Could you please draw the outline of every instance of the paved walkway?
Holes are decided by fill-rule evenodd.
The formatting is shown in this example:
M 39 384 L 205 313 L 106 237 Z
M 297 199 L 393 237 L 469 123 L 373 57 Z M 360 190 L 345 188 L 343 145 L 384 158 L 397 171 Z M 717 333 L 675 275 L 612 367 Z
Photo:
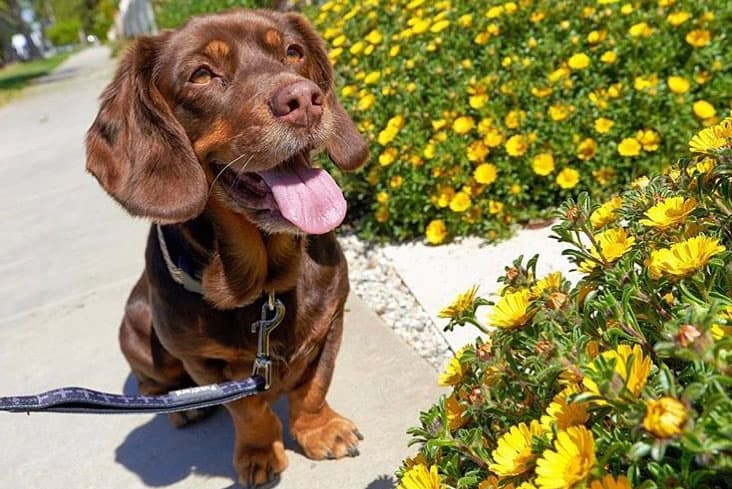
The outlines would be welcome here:
M 59 75 L 31 89 L 22 99 L 0 109 L 0 216 L 4 231 L 0 255 L 0 394 L 31 393 L 63 385 L 82 385 L 102 390 L 131 392 L 135 389 L 117 345 L 117 328 L 128 291 L 140 271 L 146 223 L 129 218 L 84 171 L 83 136 L 96 111 L 96 100 L 114 68 L 104 48 L 93 48 L 76 55 L 59 68 Z M 237 487 L 230 461 L 234 434 L 227 414 L 221 411 L 212 418 L 185 430 L 174 430 L 163 416 L 138 416 L 24 415 L 0 413 L 0 488 L 120 488 L 167 487 L 200 489 Z M 278 489 L 393 489 L 392 473 L 408 453 L 406 429 L 417 422 L 419 410 L 426 409 L 440 392 L 434 385 L 437 374 L 355 298 L 350 301 L 343 344 L 330 397 L 332 405 L 357 423 L 366 437 L 358 458 L 329 462 L 311 462 L 301 455 L 292 440 L 287 442 L 290 465 Z

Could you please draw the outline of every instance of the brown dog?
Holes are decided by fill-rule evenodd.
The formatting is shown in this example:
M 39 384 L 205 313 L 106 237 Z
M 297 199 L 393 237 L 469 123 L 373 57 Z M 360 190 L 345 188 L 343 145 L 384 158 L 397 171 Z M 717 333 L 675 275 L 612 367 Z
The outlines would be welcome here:
M 101 97 L 101 109 L 87 136 L 87 167 L 106 191 L 133 215 L 154 221 L 146 247 L 146 269 L 129 297 L 119 335 L 122 348 L 143 393 L 156 394 L 183 387 L 249 377 L 256 349 L 256 336 L 249 332 L 250 323 L 258 319 L 266 291 L 274 291 L 288 309 L 283 324 L 273 332 L 274 376 L 270 392 L 228 404 L 236 432 L 234 464 L 243 484 L 263 485 L 287 467 L 280 422 L 269 406 L 282 392 L 289 397 L 291 433 L 310 459 L 356 456 L 360 435 L 355 425 L 332 410 L 325 400 L 341 339 L 344 307 L 349 288 L 346 262 L 332 231 L 345 216 L 345 203 L 341 191 L 326 171 L 311 167 L 309 152 L 323 147 L 339 168 L 350 171 L 365 163 L 368 147 L 335 97 L 332 71 L 323 43 L 303 16 L 263 11 L 236 11 L 193 19 L 178 31 L 140 39 L 122 60 L 114 78 Z M 193 412 L 171 418 L 180 425 L 202 414 Z

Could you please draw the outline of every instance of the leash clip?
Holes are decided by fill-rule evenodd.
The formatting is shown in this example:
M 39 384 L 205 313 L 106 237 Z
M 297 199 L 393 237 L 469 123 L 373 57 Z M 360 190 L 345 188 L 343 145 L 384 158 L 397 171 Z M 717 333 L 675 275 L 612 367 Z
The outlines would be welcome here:
M 257 355 L 254 362 L 252 373 L 253 377 L 258 375 L 264 378 L 265 382 L 264 389 L 266 390 L 270 388 L 272 377 L 272 362 L 270 356 L 270 344 L 269 337 L 272 331 L 281 323 L 284 318 L 285 312 L 285 307 L 283 303 L 275 297 L 273 292 L 269 292 L 269 296 L 262 306 L 261 317 L 259 321 L 252 323 L 251 328 L 252 333 L 258 332 L 258 338 Z M 269 319 L 268 317 L 271 313 L 275 314 Z

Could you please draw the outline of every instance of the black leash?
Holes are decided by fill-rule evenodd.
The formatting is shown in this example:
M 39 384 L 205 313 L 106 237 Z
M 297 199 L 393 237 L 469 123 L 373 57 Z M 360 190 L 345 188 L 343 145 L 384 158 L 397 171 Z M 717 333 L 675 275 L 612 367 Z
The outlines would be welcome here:
M 261 319 L 251 325 L 251 333 L 258 332 L 258 341 L 257 356 L 254 363 L 252 377 L 242 380 L 202 386 L 172 391 L 166 394 L 153 396 L 130 396 L 101 392 L 89 389 L 76 387 L 67 387 L 56 389 L 36 395 L 0 397 L 0 410 L 16 413 L 45 412 L 107 414 L 168 413 L 224 404 L 268 390 L 271 382 L 271 363 L 269 343 L 269 334 L 284 320 L 285 308 L 282 302 L 269 293 L 268 299 L 262 306 Z M 268 313 L 274 313 L 273 317 L 268 318 Z

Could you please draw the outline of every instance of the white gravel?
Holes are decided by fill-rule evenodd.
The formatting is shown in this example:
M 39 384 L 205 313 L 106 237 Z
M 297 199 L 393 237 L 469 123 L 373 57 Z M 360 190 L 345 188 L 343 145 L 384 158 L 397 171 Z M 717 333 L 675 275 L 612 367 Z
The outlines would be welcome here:
M 415 298 L 379 245 L 366 242 L 351 232 L 345 231 L 338 237 L 348 261 L 351 290 L 369 305 L 400 337 L 437 370 L 441 370 L 453 354 L 443 333 L 433 322 Z

